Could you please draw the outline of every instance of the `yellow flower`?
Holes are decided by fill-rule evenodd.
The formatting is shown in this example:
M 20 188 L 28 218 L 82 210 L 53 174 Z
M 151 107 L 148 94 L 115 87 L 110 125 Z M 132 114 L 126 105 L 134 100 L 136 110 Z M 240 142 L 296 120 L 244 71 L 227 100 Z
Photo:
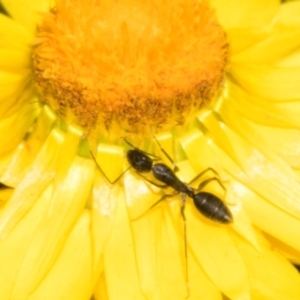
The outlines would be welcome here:
M 281 4 L 274 0 L 223 1 L 219 0 L 204 1 L 184 0 L 158 2 L 133 0 L 115 1 L 85 0 L 34 1 L 2 0 L 4 6 L 10 17 L 0 14 L 0 183 L 0 299 L 44 299 L 119 299 L 266 299 L 300 299 L 300 276 L 291 263 L 300 263 L 299 109 L 300 97 L 299 79 L 300 75 L 300 4 L 297 0 Z M 204 180 L 217 177 L 204 188 L 224 201 L 234 218 L 231 225 L 222 225 L 201 215 L 189 197 L 185 198 L 185 223 L 181 214 L 183 195 L 173 195 L 173 188 L 160 188 L 151 183 L 154 179 L 147 173 L 144 179 L 127 165 L 126 154 L 131 147 L 129 143 L 171 166 L 169 155 L 176 164 L 180 181 L 189 182 L 208 167 L 210 171 L 189 186 L 195 188 Z M 164 195 L 172 195 L 157 204 Z

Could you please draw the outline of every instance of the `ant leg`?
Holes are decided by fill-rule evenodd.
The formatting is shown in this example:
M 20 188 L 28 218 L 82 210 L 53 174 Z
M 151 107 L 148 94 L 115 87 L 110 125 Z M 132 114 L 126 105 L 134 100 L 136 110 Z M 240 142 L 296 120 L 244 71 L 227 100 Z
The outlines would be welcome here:
M 138 217 L 134 219 L 131 220 L 134 221 L 135 221 L 139 219 L 149 212 L 151 210 L 161 202 L 167 198 L 172 197 L 177 194 L 177 193 L 175 194 L 166 194 L 162 197 L 156 202 L 152 205 L 151 206 L 151 207 Z
M 215 177 L 208 179 L 200 183 L 198 187 L 199 190 L 202 190 L 206 185 L 212 181 L 214 181 L 214 180 L 218 182 L 221 187 L 226 191 L 226 188 L 225 187 L 218 177 Z
M 129 167 L 123 172 L 113 181 L 110 180 L 100 166 L 97 161 L 93 153 L 92 152 L 91 150 L 90 153 L 97 167 L 104 176 L 108 182 L 112 185 L 116 183 L 131 167 Z
M 13 189 L 13 188 L 4 184 L 5 183 L 0 182 L 0 190 L 9 189 Z
M 152 157 L 154 161 L 161 160 L 161 158 L 155 155 L 142 150 L 136 147 L 132 144 L 125 138 L 123 138 L 128 145 L 134 149 L 139 151 L 143 153 L 148 156 Z
M 167 158 L 172 164 L 174 168 L 173 171 L 174 172 L 178 171 L 178 168 L 173 160 L 170 156 L 163 148 L 159 142 L 153 134 L 153 137 L 160 149 Z
M 153 181 L 150 180 L 140 173 L 136 172 L 138 173 L 136 174 L 140 176 L 150 183 L 158 187 L 162 188 L 166 188 L 169 186 L 167 185 L 162 185 L 158 184 Z
M 206 173 L 209 171 L 212 171 L 216 176 L 213 178 L 217 178 L 219 176 L 218 172 L 213 169 L 214 168 L 209 167 L 203 171 L 195 177 L 189 182 L 189 186 L 191 184 L 197 180 L 201 177 Z
M 188 262 L 187 243 L 187 234 L 186 221 L 185 212 L 186 196 L 185 194 L 181 194 L 181 206 L 180 211 L 183 221 L 183 226 L 184 244 L 184 253 L 186 266 L 185 267 L 185 277 L 187 290 L 187 294 L 186 299 L 189 298 L 190 294 L 189 287 L 188 268 Z

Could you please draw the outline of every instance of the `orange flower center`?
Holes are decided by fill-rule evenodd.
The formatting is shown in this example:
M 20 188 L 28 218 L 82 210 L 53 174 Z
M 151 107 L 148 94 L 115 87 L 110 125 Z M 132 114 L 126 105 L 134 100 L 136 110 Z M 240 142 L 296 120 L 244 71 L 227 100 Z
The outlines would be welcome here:
M 187 116 L 212 100 L 222 85 L 227 54 L 227 44 L 222 27 L 218 24 L 215 14 L 206 1 L 190 0 L 167 0 L 162 2 L 133 0 L 60 0 L 55 9 L 45 16 L 43 23 L 39 28 L 33 54 L 33 74 L 43 101 L 49 104 L 66 122 L 79 124 L 89 132 L 120 129 L 120 136 L 125 131 L 143 133 L 150 128 L 155 130 L 173 126 L 184 121 Z

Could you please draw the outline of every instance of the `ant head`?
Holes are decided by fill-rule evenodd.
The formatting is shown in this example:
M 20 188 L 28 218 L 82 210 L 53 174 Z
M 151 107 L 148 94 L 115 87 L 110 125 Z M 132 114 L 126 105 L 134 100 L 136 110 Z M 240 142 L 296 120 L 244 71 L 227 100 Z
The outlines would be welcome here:
M 138 172 L 143 173 L 150 172 L 152 168 L 153 162 L 153 160 L 144 153 L 141 151 L 137 149 L 132 149 L 134 150 L 129 150 L 127 153 L 127 159 L 132 168 L 133 168 Z

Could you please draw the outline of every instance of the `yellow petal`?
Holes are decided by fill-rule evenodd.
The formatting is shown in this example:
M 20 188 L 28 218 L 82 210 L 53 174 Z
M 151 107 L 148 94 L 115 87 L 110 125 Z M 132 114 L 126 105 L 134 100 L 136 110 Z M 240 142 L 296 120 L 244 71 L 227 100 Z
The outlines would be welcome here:
M 283 24 L 286 26 L 293 27 L 297 26 L 297 28 L 300 24 L 299 14 L 300 12 L 300 5 L 299 1 L 296 1 L 292 2 L 288 2 L 283 4 L 285 5 L 281 5 L 280 8 L 278 15 L 278 19 L 281 21 L 279 22 Z
M 274 248 L 275 251 L 280 253 L 281 254 L 291 262 L 295 265 L 300 265 L 300 251 L 296 250 L 296 249 L 291 247 L 282 241 L 264 232 L 264 235 L 266 239 L 271 243 Z
M 56 118 L 52 111 L 48 109 L 45 105 L 40 114 L 35 127 L 33 131 L 30 135 L 26 142 L 21 143 L 10 157 L 8 161 L 3 162 L 1 173 L 0 181 L 14 187 L 23 179 L 26 174 L 28 168 L 35 158 L 38 152 L 43 145 L 51 129 L 51 127 Z
M 54 1 L 50 0 L 3 0 L 2 2 L 5 8 L 9 13 L 12 17 L 14 19 L 20 24 L 24 26 L 30 32 L 34 33 L 36 29 L 38 23 L 41 19 L 44 12 L 49 12 L 51 7 L 53 7 Z
M 125 199 L 123 193 L 120 192 L 117 198 L 117 205 L 115 215 L 115 219 L 112 230 L 111 236 L 106 246 L 104 254 L 104 259 L 105 279 L 107 286 L 107 292 L 109 296 L 109 299 L 116 300 L 122 299 L 126 300 L 139 299 L 145 299 L 140 288 L 139 281 L 139 276 L 136 265 L 134 243 L 130 223 L 126 209 Z
M 161 189 L 148 182 L 136 174 L 135 174 L 130 171 L 124 175 L 124 185 L 126 196 L 126 200 L 128 208 L 128 212 L 131 220 L 134 220 L 141 217 L 143 214 L 148 212 L 150 207 L 155 203 L 162 197 L 162 193 Z
M 280 255 L 272 251 L 265 247 L 261 247 L 265 250 L 260 253 L 238 236 L 234 236 L 234 238 L 247 268 L 251 290 L 251 299 L 264 300 L 275 299 L 273 300 L 289 299 L 298 300 L 300 297 L 300 278 L 297 270 L 284 258 Z M 260 239 L 262 244 L 266 244 L 262 236 Z
M 252 132 L 257 133 L 256 138 L 257 143 L 261 143 L 261 147 L 263 144 L 269 151 L 273 150 L 293 168 L 300 168 L 300 133 L 299 129 L 289 129 L 263 126 L 249 121 L 247 123 L 250 128 L 247 131 L 248 136 Z
M 199 264 L 194 255 L 189 251 L 188 262 L 189 282 L 188 282 L 190 293 L 190 299 L 200 299 L 219 300 L 224 299 L 218 287 L 209 279 L 207 275 Z M 201 288 L 198 287 L 201 286 Z
M 17 69 L 17 70 L 26 68 L 30 68 L 30 52 L 18 50 L 10 49 L 11 50 L 5 49 L 0 49 L 0 59 L 1 57 L 0 64 L 1 70 L 13 70 Z
M 3 155 L 15 148 L 20 142 L 23 138 L 29 127 L 30 128 L 36 116 L 38 111 L 34 106 L 30 105 L 26 105 L 21 109 L 7 118 L 0 120 L 0 132 L 4 133 L 1 138 L 0 143 L 0 154 Z
M 112 187 L 108 182 L 102 178 L 104 177 L 95 176 L 92 192 L 91 209 L 92 214 L 91 225 L 91 231 L 93 243 L 94 262 L 94 268 L 103 268 L 103 251 L 109 237 L 112 231 L 113 226 L 115 218 L 116 209 L 117 201 L 119 193 L 120 186 L 116 185 Z
M 103 144 L 99 143 L 101 144 L 98 144 L 97 153 L 97 163 L 100 169 L 102 174 L 112 183 L 113 183 L 120 178 L 120 176 L 123 172 L 123 161 L 124 163 L 123 154 L 123 147 L 111 145 Z
M 214 224 L 213 222 L 205 220 L 192 205 L 187 205 L 186 209 L 187 227 L 187 233 L 188 243 L 191 250 L 196 257 L 201 266 L 209 277 L 222 292 L 231 299 L 251 299 L 247 272 L 245 265 L 237 248 L 231 237 L 229 230 L 231 230 L 224 225 Z M 232 276 L 228 276 L 228 270 L 230 270 Z
M 278 10 L 281 2 L 274 0 L 247 0 L 243 1 L 231 0 L 225 2 L 221 0 L 211 0 L 212 4 L 216 9 L 217 14 L 219 19 L 221 23 L 227 30 L 235 27 L 244 28 L 259 27 L 264 25 L 270 22 L 270 21 Z
M 94 168 L 93 164 L 90 160 L 76 157 L 67 175 L 58 187 L 54 186 L 51 202 L 47 208 L 47 212 L 40 223 L 30 244 L 26 253 L 13 290 L 12 297 L 18 299 L 27 298 L 37 287 L 49 271 L 49 269 L 57 258 L 65 243 L 66 239 L 75 223 L 82 213 L 91 189 L 94 173 Z M 74 186 L 80 187 L 74 190 Z
M 238 197 L 243 204 L 250 217 L 253 224 L 260 228 L 264 231 L 280 240 L 285 243 L 291 247 L 296 249 L 300 252 L 300 224 L 299 219 L 292 216 L 284 211 L 273 205 L 249 189 L 242 185 L 238 183 L 232 183 Z
M 174 224 L 167 209 L 161 209 L 166 207 L 164 202 L 159 208 L 152 210 L 132 223 L 136 250 L 136 255 L 142 291 L 148 299 L 173 299 L 177 297 L 181 299 L 187 297 L 187 280 L 184 276 L 185 262 L 183 252 L 183 239 L 178 239 L 176 224 Z M 178 210 L 177 220 L 181 221 Z
M 84 211 L 69 235 L 62 250 L 50 271 L 40 284 L 27 299 L 30 300 L 38 300 L 42 299 L 47 300 L 59 299 L 64 300 L 77 300 L 88 299 L 91 294 L 92 289 L 92 285 L 95 280 L 93 270 L 93 260 L 91 248 L 92 243 L 90 233 L 90 216 L 88 211 Z
M 243 122 L 241 116 L 256 123 L 276 127 L 291 128 L 298 127 L 298 118 L 293 117 L 287 112 L 286 112 L 277 104 L 258 97 L 253 97 L 252 92 L 247 92 L 230 80 L 227 81 L 227 89 L 223 99 L 220 100 L 215 110 L 221 115 L 228 125 L 241 135 L 247 134 L 247 130 L 240 130 L 239 122 Z M 254 132 L 249 132 L 251 136 Z M 257 136 L 260 133 L 256 133 Z
M 299 23 L 299 18 L 300 6 L 299 2 L 280 5 L 274 26 L 270 28 L 270 30 L 266 36 L 260 41 L 246 47 L 241 52 L 232 54 L 231 61 L 236 62 L 259 62 L 265 64 L 269 63 L 274 64 L 284 60 L 286 56 L 294 55 L 292 53 L 299 53 L 298 49 L 300 44 L 299 39 L 300 34 Z
M 299 67 L 281 67 L 266 65 L 237 64 L 239 65 L 232 64 L 231 73 L 233 77 L 241 87 L 256 96 L 266 98 L 275 101 L 285 101 L 299 99 L 300 97 L 299 83 L 298 79 L 300 75 L 300 71 Z
M 30 72 L 29 70 L 23 69 L 25 70 L 20 70 L 15 72 L 1 71 L 0 72 L 0 103 L 1 103 L 10 95 L 23 90 L 24 89 L 27 84 L 28 86 L 29 79 L 28 79 Z
M 48 208 L 51 203 L 52 197 L 52 187 L 50 184 L 43 192 L 31 210 L 22 219 L 19 224 L 19 226 L 16 226 L 7 237 L 6 239 L 1 242 L 0 253 L 0 283 L 2 287 L 0 290 L 0 299 L 7 300 L 11 299 L 11 294 L 24 259 L 24 257 L 39 225 L 47 212 Z
M 12 49 L 19 50 L 28 51 L 29 47 L 32 43 L 34 38 L 34 35 L 29 33 L 24 27 L 14 21 L 10 18 L 2 14 L 0 14 L 0 28 L 1 36 L 0 43 L 1 49 L 5 49 L 12 50 Z
M 53 178 L 55 174 L 55 166 L 63 139 L 63 135 L 57 130 L 53 130 L 51 134 L 48 138 L 44 146 L 34 162 L 21 182 L 18 186 L 9 202 L 0 213 L 1 219 L 0 229 L 2 238 L 6 236 L 23 216 L 27 213 L 34 204 L 37 199 Z
M 96 300 L 109 300 L 109 298 L 107 292 L 105 278 L 103 274 L 102 275 L 99 280 L 94 290 L 94 292 L 93 296 L 95 299 Z

